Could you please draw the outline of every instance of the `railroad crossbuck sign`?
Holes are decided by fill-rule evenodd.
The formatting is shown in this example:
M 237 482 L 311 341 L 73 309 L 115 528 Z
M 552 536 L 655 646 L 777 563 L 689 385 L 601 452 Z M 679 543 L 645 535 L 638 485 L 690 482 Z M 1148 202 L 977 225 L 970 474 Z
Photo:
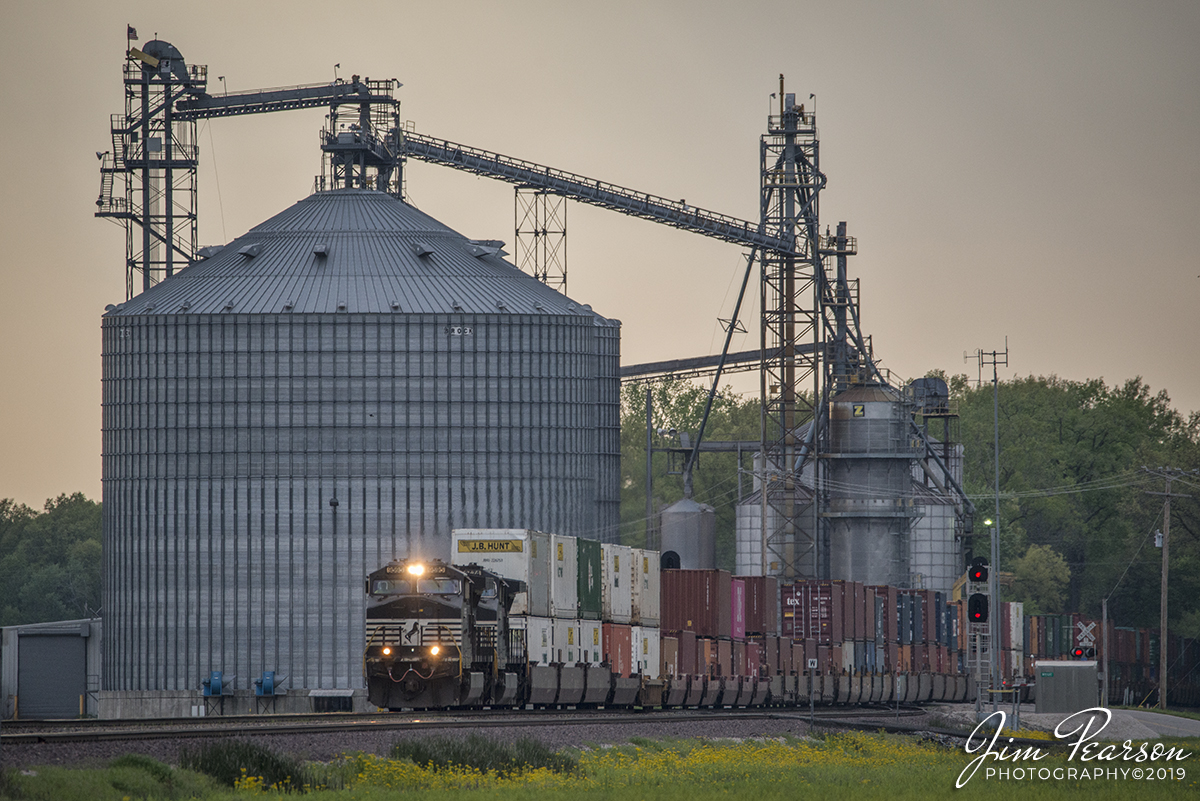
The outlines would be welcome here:
M 1096 623 L 1079 621 L 1077 624 L 1077 644 L 1083 646 L 1094 646 L 1096 639 L 1095 631 Z

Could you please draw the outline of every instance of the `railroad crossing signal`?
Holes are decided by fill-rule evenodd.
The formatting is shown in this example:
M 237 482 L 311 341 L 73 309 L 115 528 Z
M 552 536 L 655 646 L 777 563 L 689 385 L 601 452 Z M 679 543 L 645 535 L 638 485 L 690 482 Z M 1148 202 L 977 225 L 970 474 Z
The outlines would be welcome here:
M 1095 644 L 1096 638 L 1095 630 L 1096 626 L 1096 622 L 1090 622 L 1078 621 L 1077 643 L 1082 646 L 1091 646 Z

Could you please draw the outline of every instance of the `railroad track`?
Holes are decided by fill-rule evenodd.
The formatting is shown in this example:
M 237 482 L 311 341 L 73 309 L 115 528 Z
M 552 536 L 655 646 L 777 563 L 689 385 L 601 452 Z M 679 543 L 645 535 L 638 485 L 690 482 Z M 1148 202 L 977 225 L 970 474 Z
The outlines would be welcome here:
M 73 720 L 69 721 L 9 721 L 0 730 L 0 743 L 5 745 L 67 743 L 304 734 L 361 731 L 415 731 L 472 728 L 521 728 L 554 725 L 636 724 L 760 719 L 808 721 L 811 714 L 799 708 L 785 709 L 686 710 L 655 712 L 606 711 L 602 710 L 566 711 L 523 710 L 518 712 L 472 711 L 453 713 L 437 712 L 426 714 L 410 713 L 266 716 L 258 715 L 128 721 Z M 820 710 L 810 717 L 827 724 L 870 718 L 906 718 L 924 714 L 919 708 L 846 707 Z M 878 723 L 870 723 L 869 728 L 888 728 Z

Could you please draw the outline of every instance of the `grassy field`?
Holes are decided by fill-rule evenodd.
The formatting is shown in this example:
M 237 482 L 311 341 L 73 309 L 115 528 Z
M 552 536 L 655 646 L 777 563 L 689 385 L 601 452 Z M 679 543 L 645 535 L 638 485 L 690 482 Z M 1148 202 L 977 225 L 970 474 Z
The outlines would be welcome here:
M 123 757 L 104 769 L 39 768 L 34 775 L 7 774 L 0 782 L 0 797 L 54 801 L 120 801 L 136 799 L 245 799 L 257 796 L 300 795 L 316 801 L 391 801 L 395 799 L 584 799 L 703 801 L 710 799 L 885 799 L 899 801 L 947 797 L 1032 799 L 1070 797 L 1107 799 L 1196 797 L 1200 787 L 1200 758 L 1153 765 L 1187 771 L 1182 781 L 1123 778 L 1065 778 L 1067 769 L 1094 768 L 1096 763 L 1067 763 L 1064 753 L 1055 753 L 1038 762 L 986 763 L 962 790 L 954 789 L 957 778 L 973 757 L 962 750 L 906 737 L 852 733 L 832 735 L 820 739 L 632 741 L 624 745 L 552 752 L 531 741 L 508 746 L 475 736 L 467 740 L 433 740 L 399 743 L 390 757 L 354 754 L 329 764 L 303 764 L 245 743 L 229 742 L 180 760 L 191 768 L 171 768 L 144 757 Z M 984 773 L 990 767 L 1062 770 L 1063 780 L 1029 778 L 1001 781 Z M 1161 742 L 1192 753 L 1200 750 L 1200 739 Z M 1127 770 L 1151 764 L 1124 763 Z

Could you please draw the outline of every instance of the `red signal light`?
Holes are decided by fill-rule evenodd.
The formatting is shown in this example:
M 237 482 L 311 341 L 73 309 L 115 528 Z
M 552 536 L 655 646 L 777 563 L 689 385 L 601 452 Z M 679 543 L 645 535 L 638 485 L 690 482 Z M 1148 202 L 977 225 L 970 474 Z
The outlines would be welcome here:
M 1076 647 L 1072 653 L 1077 658 L 1082 658 L 1085 652 L 1082 647 Z

